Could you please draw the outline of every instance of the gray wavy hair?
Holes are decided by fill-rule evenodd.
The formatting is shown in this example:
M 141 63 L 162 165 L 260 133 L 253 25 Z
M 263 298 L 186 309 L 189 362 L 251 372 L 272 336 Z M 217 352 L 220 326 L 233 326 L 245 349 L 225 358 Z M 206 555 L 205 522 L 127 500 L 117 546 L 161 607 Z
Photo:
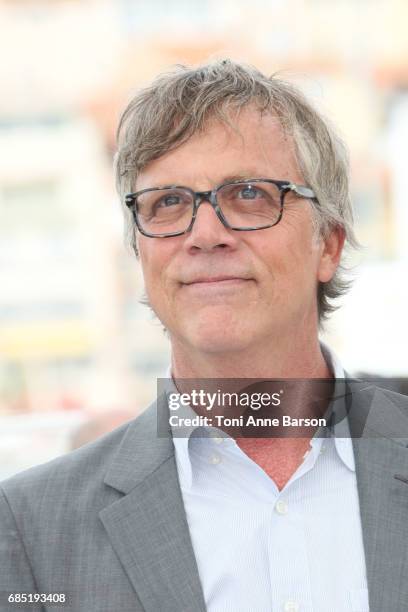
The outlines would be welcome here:
M 198 131 L 204 130 L 209 119 L 216 119 L 231 126 L 231 111 L 238 111 L 248 105 L 254 105 L 262 113 L 269 113 L 277 117 L 286 135 L 293 138 L 297 162 L 306 182 L 315 192 L 318 201 L 313 205 L 315 227 L 321 237 L 327 236 L 332 229 L 339 226 L 344 229 L 347 247 L 359 247 L 353 228 L 353 215 L 349 189 L 349 165 L 347 149 L 330 124 L 310 103 L 294 85 L 274 75 L 267 77 L 254 67 L 225 59 L 194 67 L 178 65 L 171 72 L 162 74 L 155 78 L 151 85 L 139 91 L 128 104 L 121 116 L 117 132 L 118 149 L 115 158 L 116 184 L 125 217 L 125 236 L 138 258 L 136 229 L 132 215 L 124 203 L 124 195 L 133 191 L 138 174 L 148 163 L 180 145 Z M 320 324 L 338 306 L 331 302 L 350 289 L 351 281 L 345 274 L 347 270 L 343 260 L 330 282 L 319 283 L 317 294 L 318 313 Z

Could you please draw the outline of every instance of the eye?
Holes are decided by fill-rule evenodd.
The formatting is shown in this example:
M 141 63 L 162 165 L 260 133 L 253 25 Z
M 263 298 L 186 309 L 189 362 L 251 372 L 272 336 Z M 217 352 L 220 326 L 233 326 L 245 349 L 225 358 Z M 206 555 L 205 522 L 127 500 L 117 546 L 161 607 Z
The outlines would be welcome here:
M 173 206 L 182 203 L 182 199 L 179 194 L 172 193 L 174 194 L 169 194 L 164 196 L 157 201 L 155 205 L 156 208 L 160 208 Z
M 248 200 L 252 200 L 258 197 L 262 197 L 264 195 L 262 191 L 263 190 L 258 189 L 251 185 L 246 185 L 246 186 L 240 189 L 237 195 L 241 198 L 244 199 Z

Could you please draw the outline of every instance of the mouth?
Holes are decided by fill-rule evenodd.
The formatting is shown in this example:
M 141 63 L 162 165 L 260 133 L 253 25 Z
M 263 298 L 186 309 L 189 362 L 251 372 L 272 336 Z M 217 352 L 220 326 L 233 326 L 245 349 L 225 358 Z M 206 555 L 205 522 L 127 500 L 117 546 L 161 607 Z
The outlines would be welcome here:
M 247 283 L 252 279 L 230 276 L 223 276 L 221 277 L 210 277 L 200 278 L 188 283 L 182 283 L 183 286 L 190 289 L 205 290 L 210 291 L 214 289 L 219 290 L 217 289 L 223 290 L 234 289 Z
M 218 276 L 206 276 L 198 277 L 190 281 L 182 283 L 188 285 L 192 284 L 201 283 L 207 283 L 220 282 L 240 280 L 249 280 L 243 277 L 239 277 L 232 275 L 220 275 Z

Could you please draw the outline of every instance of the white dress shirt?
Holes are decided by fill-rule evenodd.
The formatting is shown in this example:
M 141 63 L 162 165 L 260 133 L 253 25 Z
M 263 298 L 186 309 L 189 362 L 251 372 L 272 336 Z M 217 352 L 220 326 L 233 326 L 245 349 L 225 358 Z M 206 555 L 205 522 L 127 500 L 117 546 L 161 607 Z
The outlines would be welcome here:
M 360 514 L 352 442 L 349 437 L 339 437 L 336 429 L 336 437 L 327 438 L 315 437 L 301 464 L 281 491 L 261 467 L 248 457 L 231 437 L 173 437 L 180 484 L 193 546 L 208 612 L 368 612 L 368 596 Z M 322 343 L 323 353 L 336 378 L 344 378 L 344 371 L 334 354 Z M 347 420 L 340 425 L 348 432 Z

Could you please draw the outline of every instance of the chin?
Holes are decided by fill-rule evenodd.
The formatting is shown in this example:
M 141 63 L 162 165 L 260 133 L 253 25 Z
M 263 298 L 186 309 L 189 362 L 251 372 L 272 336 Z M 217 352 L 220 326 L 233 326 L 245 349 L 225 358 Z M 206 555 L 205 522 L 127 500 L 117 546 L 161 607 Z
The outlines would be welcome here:
M 201 321 L 199 325 L 188 325 L 183 331 L 184 340 L 197 351 L 215 354 L 216 353 L 225 353 L 233 351 L 235 352 L 245 349 L 253 340 L 255 330 L 243 330 L 239 323 L 228 321 L 221 321 Z

